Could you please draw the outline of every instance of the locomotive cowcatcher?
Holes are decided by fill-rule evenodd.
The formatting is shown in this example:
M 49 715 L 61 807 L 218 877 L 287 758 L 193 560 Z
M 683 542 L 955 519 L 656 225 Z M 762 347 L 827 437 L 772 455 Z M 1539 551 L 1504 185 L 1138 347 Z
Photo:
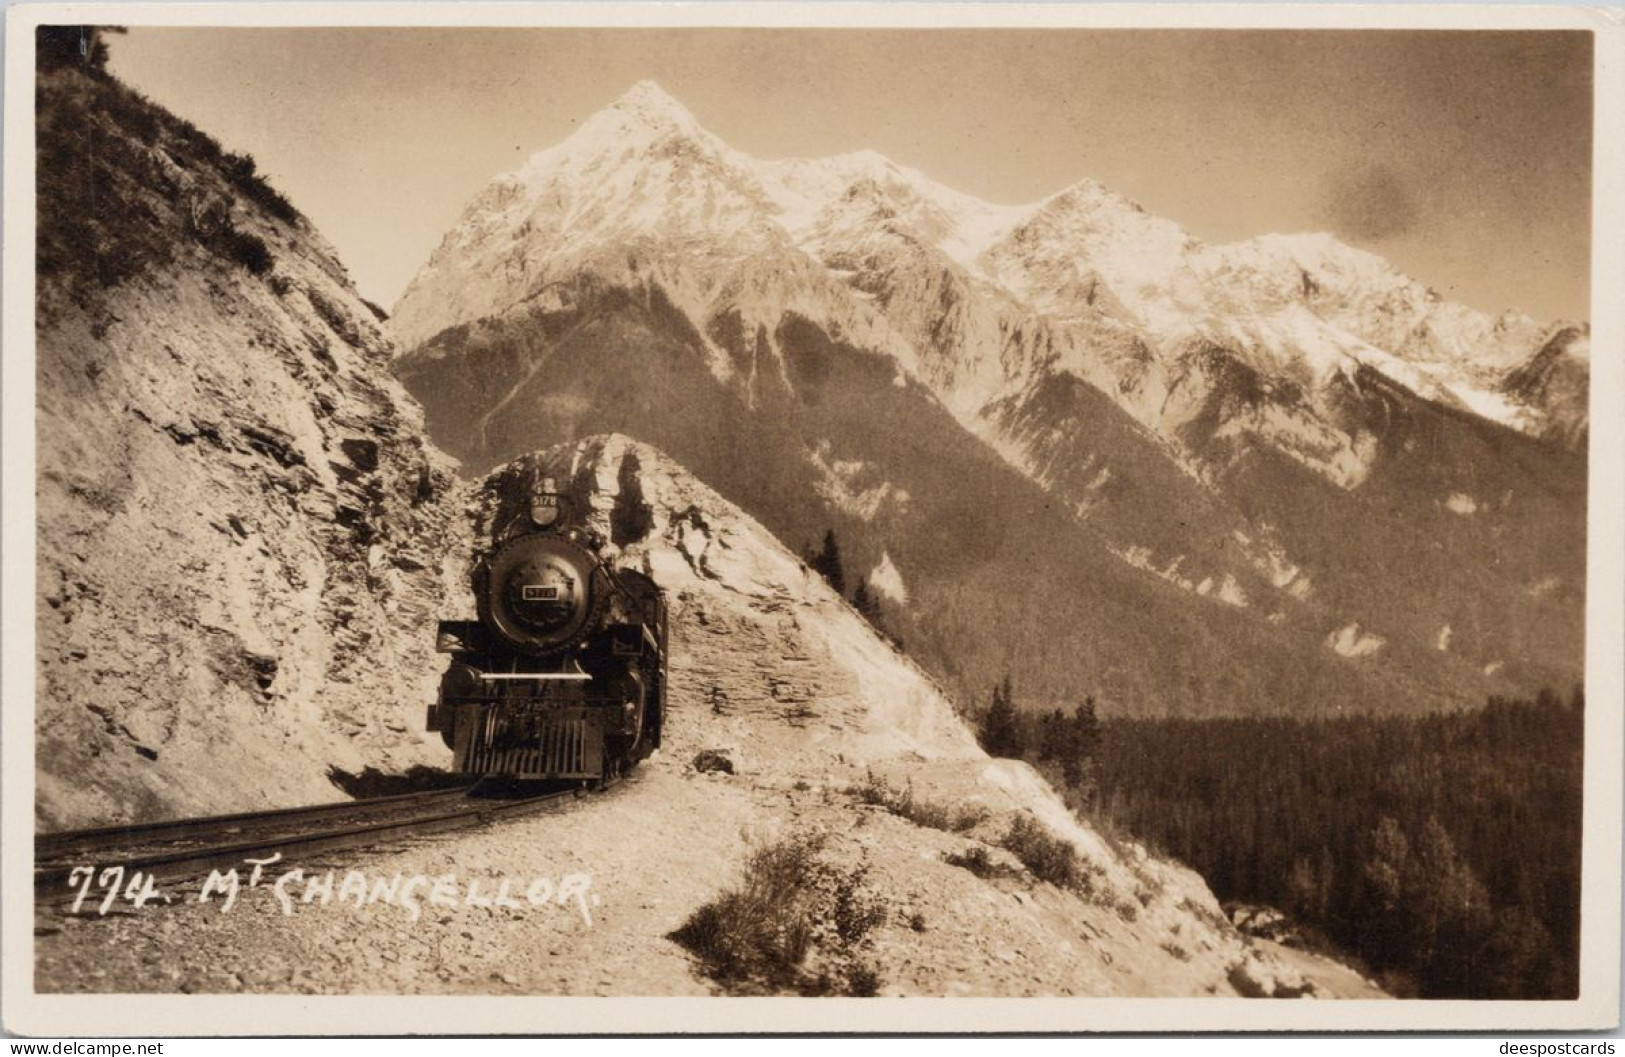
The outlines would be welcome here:
M 439 732 L 454 754 L 455 771 L 492 778 L 609 780 L 660 746 L 666 711 L 667 616 L 663 595 L 653 580 L 638 571 L 614 568 L 602 555 L 603 538 L 570 516 L 568 497 L 555 492 L 552 479 L 544 479 L 529 506 L 529 523 L 510 526 L 475 564 L 470 581 L 478 605 L 478 621 L 440 621 L 436 649 L 451 655 L 436 702 L 428 708 L 427 728 Z

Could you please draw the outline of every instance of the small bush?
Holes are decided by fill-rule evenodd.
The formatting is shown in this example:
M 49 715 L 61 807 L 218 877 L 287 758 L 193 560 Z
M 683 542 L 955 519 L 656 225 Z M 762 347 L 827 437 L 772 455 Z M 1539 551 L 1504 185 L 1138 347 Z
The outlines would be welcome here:
M 988 817 L 987 810 L 976 805 L 955 807 L 916 798 L 911 784 L 900 791 L 871 772 L 863 783 L 848 790 L 860 803 L 878 806 L 921 827 L 951 832 L 966 832 Z
M 873 929 L 885 924 L 886 910 L 867 886 L 867 865 L 852 871 L 839 871 L 829 875 L 833 899 L 830 917 L 837 937 L 843 946 L 850 947 L 860 943 Z
M 188 149 L 193 156 L 206 162 L 219 161 L 224 157 L 224 151 L 219 142 L 210 135 L 183 118 L 176 118 L 174 129 L 176 136 Z
M 1006 865 L 993 860 L 985 846 L 980 844 L 971 844 L 965 851 L 945 854 L 943 858 L 947 864 L 965 869 L 982 879 L 1017 876 L 1019 872 Z
M 317 314 L 329 328 L 346 343 L 355 346 L 363 343 L 363 336 L 346 310 L 315 288 L 306 289 L 307 299 Z
M 255 202 L 276 218 L 291 224 L 299 220 L 300 214 L 284 196 L 268 184 L 257 172 L 257 163 L 250 154 L 225 153 L 221 160 L 222 169 L 229 182 L 245 197 Z
M 275 261 L 265 242 L 257 236 L 228 225 L 219 234 L 219 246 L 223 255 L 258 276 L 270 273 Z
M 870 965 L 856 965 L 851 971 L 848 982 L 847 995 L 851 997 L 873 997 L 878 994 L 881 980 L 878 974 Z
M 698 957 L 702 970 L 732 993 L 871 996 L 879 991 L 879 976 L 863 957 L 864 944 L 871 931 L 885 922 L 885 908 L 866 885 L 866 868 L 843 869 L 822 859 L 822 837 L 799 837 L 758 850 L 748 860 L 742 884 L 696 910 L 683 925 L 668 937 Z
M 1087 877 L 1071 844 L 1053 836 L 1040 824 L 1024 815 L 1017 815 L 1012 821 L 1010 828 L 1000 842 L 1002 847 L 1011 852 L 1035 876 L 1060 888 L 1075 890 L 1086 888 Z
M 217 201 L 187 213 L 187 229 L 197 242 L 222 259 L 246 268 L 257 276 L 270 273 L 275 263 L 273 255 L 264 241 L 255 235 L 237 228 L 228 203 Z

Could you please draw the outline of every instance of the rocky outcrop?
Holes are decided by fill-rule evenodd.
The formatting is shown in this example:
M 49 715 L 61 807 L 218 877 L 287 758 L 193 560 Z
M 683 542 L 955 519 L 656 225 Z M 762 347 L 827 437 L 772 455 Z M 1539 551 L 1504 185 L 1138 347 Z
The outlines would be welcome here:
M 38 820 L 44 829 L 336 799 L 329 771 L 408 766 L 425 758 L 420 709 L 434 688 L 433 630 L 454 529 L 447 513 L 453 463 L 423 439 L 420 411 L 386 370 L 394 349 L 325 240 L 240 157 L 108 78 L 64 68 L 40 78 L 40 277 L 37 332 L 38 540 Z
M 1589 436 L 1589 389 L 1590 343 L 1589 327 L 1563 326 L 1557 328 L 1528 360 L 1507 373 L 1500 388 L 1509 398 L 1521 404 L 1542 409 L 1536 429 L 1540 435 L 1576 450 L 1583 450 Z

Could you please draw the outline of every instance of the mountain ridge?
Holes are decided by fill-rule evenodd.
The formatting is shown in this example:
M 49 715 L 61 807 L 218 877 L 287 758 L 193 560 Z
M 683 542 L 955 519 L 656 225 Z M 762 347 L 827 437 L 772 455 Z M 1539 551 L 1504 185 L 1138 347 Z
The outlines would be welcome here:
M 1169 587 L 1213 622 L 1239 614 L 1286 653 L 1322 653 L 1339 665 L 1302 683 L 1328 708 L 1395 694 L 1388 677 L 1399 672 L 1405 700 L 1467 704 L 1490 693 L 1568 684 L 1580 667 L 1587 328 L 1486 315 L 1446 303 L 1378 258 L 1323 235 L 1273 236 L 1212 247 L 1088 179 L 1030 207 L 998 207 L 948 189 L 873 152 L 761 162 L 732 149 L 649 83 L 483 190 L 404 294 L 392 323 L 404 340 L 394 369 L 426 406 L 432 434 L 474 472 L 544 445 L 617 429 L 664 448 L 795 546 L 837 527 L 862 579 L 887 566 L 911 601 L 891 612 L 902 633 L 966 701 L 1021 656 L 1041 696 L 1077 697 L 1095 680 L 1142 708 L 1178 712 L 1209 673 L 1112 677 L 1122 650 L 1103 644 L 1084 670 L 1058 646 L 992 647 L 956 616 L 972 580 L 991 592 L 1028 579 L 1012 562 L 1067 563 L 1073 592 L 1096 590 L 1109 578 L 1097 555 L 1142 581 L 1148 611 L 1167 612 Z M 1240 660 L 1198 696 L 1261 697 L 1282 709 L 1298 678 L 1239 673 Z M 943 431 L 940 413 L 1037 490 L 1029 494 Z M 1040 509 L 1052 543 L 996 518 L 998 509 Z M 1074 605 L 1053 597 L 1054 612 L 1015 615 L 1017 641 L 1043 640 L 1042 623 Z M 1428 554 L 1427 593 L 1390 573 Z M 931 492 L 962 489 L 994 508 L 993 518 Z M 908 432 L 939 438 L 936 467 L 911 450 Z
M 996 205 L 953 190 L 869 150 L 820 159 L 754 160 L 705 130 L 687 109 L 651 81 L 642 81 L 556 146 L 534 153 L 518 171 L 497 177 L 474 201 L 395 306 L 396 329 L 407 348 L 434 336 L 415 309 L 435 287 L 436 263 L 485 232 L 481 218 L 539 207 L 543 191 L 558 192 L 560 174 L 579 177 L 608 172 L 641 150 L 666 157 L 668 171 L 692 182 L 707 177 L 703 215 L 688 214 L 681 184 L 650 189 L 639 210 L 603 217 L 578 208 L 567 211 L 568 228 L 579 231 L 584 220 L 601 242 L 610 223 L 621 242 L 652 234 L 693 236 L 696 222 L 710 221 L 709 244 L 744 253 L 771 241 L 809 251 L 814 228 L 861 186 L 906 193 L 928 222 L 911 224 L 931 236 L 930 243 L 972 274 L 1047 315 L 1090 314 L 1066 292 L 1105 283 L 1138 325 L 1165 344 L 1217 333 L 1200 319 L 1200 306 L 1181 302 L 1179 286 L 1241 279 L 1231 293 L 1248 311 L 1281 310 L 1282 292 L 1296 289 L 1325 301 L 1333 289 L 1374 303 L 1335 326 L 1309 325 L 1314 341 L 1294 341 L 1305 323 L 1302 312 L 1265 320 L 1253 343 L 1293 357 L 1319 375 L 1356 361 L 1372 366 L 1429 399 L 1457 403 L 1516 428 L 1540 431 L 1533 412 L 1493 386 L 1500 376 L 1537 352 L 1548 335 L 1572 321 L 1542 324 L 1511 310 L 1495 317 L 1445 301 L 1378 258 L 1325 234 L 1271 235 L 1224 244 L 1206 244 L 1088 177 L 1033 204 Z M 1078 267 L 1091 266 L 1068 280 L 1041 273 Z M 552 257 L 568 256 L 571 239 L 549 250 Z M 454 309 L 435 322 L 471 320 Z M 1400 353 L 1385 350 L 1367 338 L 1379 338 Z

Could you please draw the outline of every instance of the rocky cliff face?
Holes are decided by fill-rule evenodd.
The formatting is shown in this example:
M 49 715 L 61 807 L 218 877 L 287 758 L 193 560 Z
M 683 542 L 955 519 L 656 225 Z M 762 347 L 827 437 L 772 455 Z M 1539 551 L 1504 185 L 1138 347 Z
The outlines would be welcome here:
M 452 463 L 422 438 L 420 411 L 386 370 L 393 350 L 373 311 L 361 301 L 330 247 L 289 204 L 253 174 L 253 164 L 109 79 L 63 68 L 39 81 L 38 514 L 38 821 L 48 828 L 336 799 L 328 771 L 407 766 L 425 758 L 420 709 L 434 691 L 433 630 L 455 529 L 446 513 Z

